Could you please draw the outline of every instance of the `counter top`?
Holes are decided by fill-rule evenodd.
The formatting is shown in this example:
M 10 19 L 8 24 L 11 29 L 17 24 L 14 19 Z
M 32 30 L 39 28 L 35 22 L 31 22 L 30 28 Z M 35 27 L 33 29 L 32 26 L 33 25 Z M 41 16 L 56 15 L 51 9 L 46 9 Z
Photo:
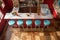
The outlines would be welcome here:
M 5 17 L 3 18 L 6 19 L 53 19 L 53 17 L 51 13 L 49 13 L 49 14 L 44 16 L 41 14 L 42 15 L 37 15 L 37 13 L 30 13 L 32 14 L 26 13 L 19 13 L 18 12 L 19 16 L 15 16 L 10 13 L 6 13 Z M 26 16 L 29 15 L 31 16 Z

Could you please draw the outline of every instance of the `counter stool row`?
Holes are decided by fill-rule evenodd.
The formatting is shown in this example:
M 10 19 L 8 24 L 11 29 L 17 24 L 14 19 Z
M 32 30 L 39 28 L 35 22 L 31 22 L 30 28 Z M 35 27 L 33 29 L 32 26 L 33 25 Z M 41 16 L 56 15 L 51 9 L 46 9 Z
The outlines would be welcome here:
M 23 23 L 24 23 L 22 19 L 21 19 L 17 21 L 17 25 L 20 27 L 21 25 L 23 27 L 24 26 Z M 32 20 L 28 19 L 30 20 L 26 20 L 26 23 L 27 27 L 30 26 L 32 27 Z M 41 20 L 35 20 L 35 26 L 39 26 L 39 28 L 41 24 Z M 9 20 L 8 23 L 11 27 L 12 26 L 15 24 L 15 20 Z M 50 25 L 50 21 L 48 20 L 44 20 L 44 25 L 46 26 Z

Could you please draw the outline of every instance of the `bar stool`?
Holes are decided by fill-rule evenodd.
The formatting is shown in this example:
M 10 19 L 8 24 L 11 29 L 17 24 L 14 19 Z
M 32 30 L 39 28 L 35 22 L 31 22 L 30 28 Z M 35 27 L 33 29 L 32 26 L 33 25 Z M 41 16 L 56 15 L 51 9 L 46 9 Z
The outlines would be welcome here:
M 44 25 L 46 26 L 50 25 L 50 21 L 48 20 L 44 20 Z
M 48 20 L 44 20 L 44 28 L 49 26 L 50 25 L 50 21 Z
M 21 19 L 17 21 L 17 25 L 20 27 L 21 25 L 23 29 L 24 28 L 23 25 L 23 20 Z
M 36 26 L 38 26 L 40 28 L 41 21 L 39 20 L 35 20 L 35 29 L 36 31 Z M 39 30 L 40 30 L 40 29 L 39 28 Z
M 39 25 L 39 29 L 40 27 L 41 21 L 39 20 L 35 20 L 35 29 L 37 25 L 38 27 Z
M 9 26 L 13 26 L 15 23 L 15 21 L 13 20 L 9 20 L 8 22 Z
M 60 8 L 60 0 L 58 0 L 58 4 Z
M 27 21 L 26 19 L 27 30 L 29 25 L 30 26 L 31 26 L 32 29 L 32 20 L 28 19 Z

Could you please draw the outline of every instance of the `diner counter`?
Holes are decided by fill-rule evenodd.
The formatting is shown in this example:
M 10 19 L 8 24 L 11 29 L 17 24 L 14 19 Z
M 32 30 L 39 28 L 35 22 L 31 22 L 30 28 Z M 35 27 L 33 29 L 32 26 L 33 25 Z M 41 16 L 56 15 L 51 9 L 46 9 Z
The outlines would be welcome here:
M 51 22 L 50 25 L 54 25 L 53 20 L 50 20 L 54 18 L 53 17 L 52 13 L 51 13 L 49 8 L 47 4 L 41 4 L 41 6 L 40 15 L 37 14 L 39 13 L 31 13 L 33 12 L 27 13 L 22 13 L 16 12 L 16 10 L 9 13 L 6 13 L 5 17 L 3 18 L 5 19 L 9 19 L 7 21 L 11 20 L 12 18 L 15 22 L 14 27 L 18 27 L 17 21 L 19 20 L 17 19 L 23 19 L 23 24 L 24 28 L 27 28 L 27 24 L 26 23 L 27 19 L 31 19 L 32 21 L 32 25 L 31 23 L 32 28 L 35 28 L 36 24 L 35 25 L 35 20 L 39 19 L 41 22 L 41 26 L 40 24 L 41 27 L 45 26 L 44 23 L 45 18 L 46 19 L 50 21 Z M 13 9 L 14 9 L 14 8 L 13 7 Z
M 33 12 L 29 13 L 21 13 L 17 12 L 17 14 L 20 16 L 18 16 L 11 14 L 15 11 L 9 12 L 11 13 L 6 13 L 5 17 L 3 18 L 6 19 L 53 19 L 53 17 L 52 13 L 51 13 L 49 8 L 47 4 L 40 4 L 41 9 L 40 14 L 39 16 L 38 13 L 31 13 Z M 16 11 L 14 8 L 13 8 L 16 12 L 18 9 L 18 7 Z
M 32 14 L 28 13 L 19 13 L 18 12 L 19 16 L 15 16 L 10 13 L 6 13 L 5 17 L 3 18 L 6 19 L 53 19 L 53 15 L 50 13 L 46 15 L 41 15 L 43 14 L 38 15 L 37 13 L 30 13 Z M 29 15 L 31 16 L 28 16 Z

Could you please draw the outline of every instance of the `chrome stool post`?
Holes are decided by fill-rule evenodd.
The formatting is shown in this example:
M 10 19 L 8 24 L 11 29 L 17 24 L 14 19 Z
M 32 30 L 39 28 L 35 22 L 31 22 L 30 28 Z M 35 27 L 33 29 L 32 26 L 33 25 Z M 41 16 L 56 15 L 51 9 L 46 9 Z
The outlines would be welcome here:
M 36 26 L 39 26 L 39 30 L 40 28 L 41 21 L 39 20 L 35 20 L 35 29 L 36 31 Z
M 24 31 L 23 20 L 21 19 L 17 21 L 17 25 L 20 27 L 21 25 Z

